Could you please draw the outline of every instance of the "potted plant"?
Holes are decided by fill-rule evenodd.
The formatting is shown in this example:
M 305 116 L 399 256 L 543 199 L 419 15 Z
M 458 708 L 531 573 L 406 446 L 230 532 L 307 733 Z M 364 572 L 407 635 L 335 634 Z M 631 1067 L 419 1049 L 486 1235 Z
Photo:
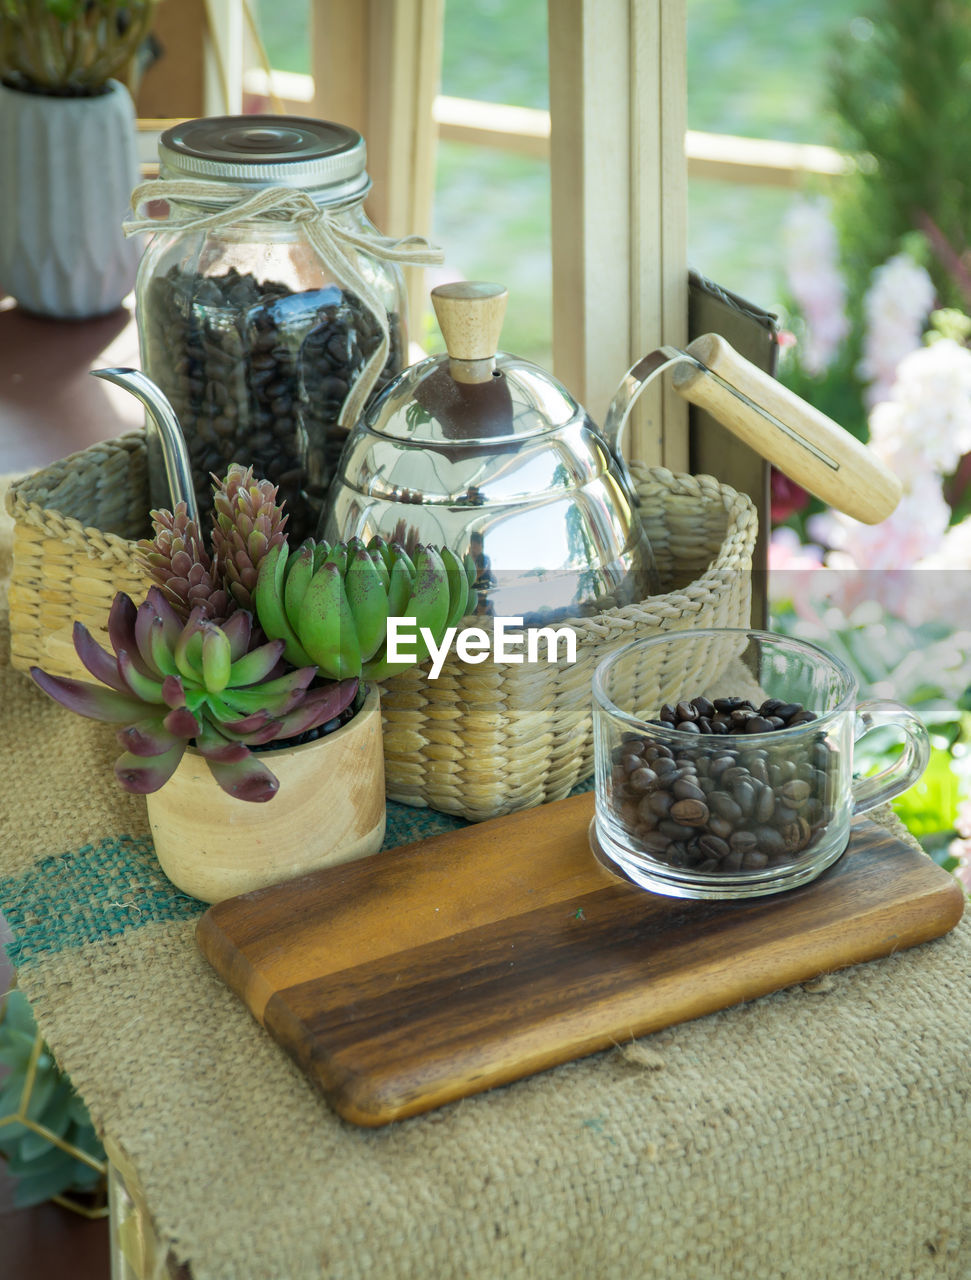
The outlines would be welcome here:
M 114 770 L 123 788 L 147 796 L 149 821 L 159 862 L 173 884 L 210 903 L 326 865 L 377 852 L 385 830 L 384 770 L 377 680 L 403 667 L 386 661 L 386 624 L 390 609 L 428 629 L 436 644 L 467 608 L 473 575 L 449 553 L 419 547 L 413 562 L 403 548 L 378 538 L 333 545 L 310 540 L 290 549 L 275 487 L 236 464 L 215 488 L 211 555 L 184 507 L 151 513 L 156 536 L 139 544 L 144 565 L 156 580 L 141 605 L 119 592 L 107 620 L 110 652 L 75 622 L 74 649 L 97 684 L 56 677 L 33 667 L 30 676 L 55 700 L 81 715 L 115 724 L 122 749 Z
M 133 105 L 128 91 L 117 77 L 148 34 L 156 0 L 0 0 L 0 284 L 27 311 L 47 316 L 81 318 L 112 312 L 134 285 L 139 245 L 125 238 L 121 228 L 131 192 L 139 177 Z
M 13 1199 L 15 1207 L 24 1208 L 51 1199 L 88 1217 L 107 1215 L 106 1158 L 84 1103 L 58 1065 L 37 1029 L 30 1005 L 20 990 L 14 987 L 0 1004 L 0 1067 L 6 1071 L 0 1085 L 0 1156 L 5 1158 L 16 1181 Z

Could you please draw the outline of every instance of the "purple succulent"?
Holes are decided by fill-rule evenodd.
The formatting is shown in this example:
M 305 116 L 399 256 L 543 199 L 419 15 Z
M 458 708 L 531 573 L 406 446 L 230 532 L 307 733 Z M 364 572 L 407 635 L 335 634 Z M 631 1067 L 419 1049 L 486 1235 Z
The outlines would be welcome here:
M 239 608 L 219 626 L 206 616 L 204 607 L 195 607 L 184 622 L 158 587 L 152 587 L 138 608 L 124 592 L 116 595 L 109 615 L 108 632 L 113 653 L 103 648 L 80 622 L 75 622 L 73 637 L 77 655 L 99 685 L 58 677 L 33 667 L 29 673 L 40 688 L 65 707 L 87 717 L 120 726 L 116 736 L 124 749 L 114 768 L 123 788 L 139 795 L 158 790 L 171 777 L 190 743 L 200 752 L 221 789 L 241 800 L 263 802 L 272 798 L 280 785 L 272 773 L 248 748 L 299 736 L 341 715 L 357 694 L 358 679 L 316 683 L 317 667 L 289 668 L 282 657 L 284 645 L 280 639 L 250 646 L 258 636 L 250 612 Z

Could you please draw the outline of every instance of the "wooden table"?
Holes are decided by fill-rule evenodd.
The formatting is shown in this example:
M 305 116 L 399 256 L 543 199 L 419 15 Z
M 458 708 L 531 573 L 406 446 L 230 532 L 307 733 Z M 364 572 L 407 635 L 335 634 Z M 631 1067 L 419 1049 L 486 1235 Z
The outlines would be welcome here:
M 0 298 L 0 474 L 19 473 L 38 469 L 66 455 L 141 426 L 144 414 L 139 402 L 121 388 L 89 376 L 92 369 L 116 366 L 139 367 L 138 342 L 132 301 L 107 316 L 85 321 L 58 320 L 36 317 L 22 311 L 11 298 Z

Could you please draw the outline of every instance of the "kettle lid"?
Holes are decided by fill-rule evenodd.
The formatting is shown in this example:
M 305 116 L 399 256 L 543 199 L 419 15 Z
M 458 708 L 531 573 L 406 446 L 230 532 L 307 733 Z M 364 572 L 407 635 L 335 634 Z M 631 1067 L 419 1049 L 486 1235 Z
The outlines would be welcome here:
M 447 350 L 445 354 L 426 358 L 405 370 L 372 405 L 364 420 L 366 426 L 383 435 L 417 444 L 507 442 L 511 444 L 585 418 L 585 412 L 567 390 L 541 367 L 497 349 L 509 294 L 505 286 L 486 282 L 460 281 L 435 287 L 430 293 Z

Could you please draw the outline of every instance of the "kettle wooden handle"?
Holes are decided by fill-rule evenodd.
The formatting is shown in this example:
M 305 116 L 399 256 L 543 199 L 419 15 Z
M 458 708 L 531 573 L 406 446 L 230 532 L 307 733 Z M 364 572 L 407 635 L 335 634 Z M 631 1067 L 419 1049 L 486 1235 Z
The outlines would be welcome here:
M 719 422 L 799 484 L 828 504 L 865 523 L 876 524 L 890 515 L 897 506 L 902 492 L 900 480 L 864 445 L 843 428 L 741 356 L 719 334 L 705 334 L 689 344 L 685 351 L 730 386 L 726 386 L 695 365 L 685 362 L 673 367 L 672 384 L 685 399 L 711 413 Z M 764 409 L 779 421 L 773 424 L 758 411 Z M 747 404 L 735 391 L 753 403 Z

